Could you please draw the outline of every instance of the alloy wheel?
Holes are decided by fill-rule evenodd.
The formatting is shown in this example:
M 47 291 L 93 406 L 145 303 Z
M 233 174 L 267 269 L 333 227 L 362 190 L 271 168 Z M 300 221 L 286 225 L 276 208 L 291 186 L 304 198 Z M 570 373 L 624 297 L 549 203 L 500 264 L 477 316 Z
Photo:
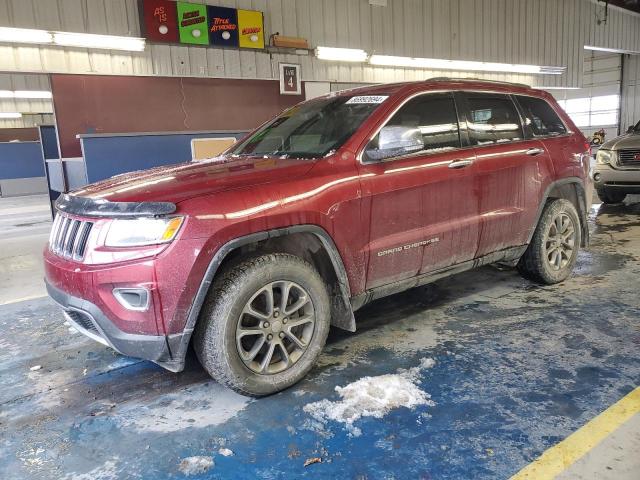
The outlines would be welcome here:
M 570 216 L 565 213 L 559 213 L 553 220 L 550 225 L 545 240 L 545 256 L 550 267 L 554 270 L 560 270 L 566 266 L 570 262 L 574 252 L 576 236 L 575 227 L 573 221 Z
M 276 374 L 291 368 L 303 355 L 312 339 L 315 326 L 315 313 L 311 297 L 305 289 L 294 282 L 281 280 L 266 285 L 254 293 L 243 309 L 237 324 L 236 333 L 236 345 L 241 358 L 246 367 L 258 374 Z

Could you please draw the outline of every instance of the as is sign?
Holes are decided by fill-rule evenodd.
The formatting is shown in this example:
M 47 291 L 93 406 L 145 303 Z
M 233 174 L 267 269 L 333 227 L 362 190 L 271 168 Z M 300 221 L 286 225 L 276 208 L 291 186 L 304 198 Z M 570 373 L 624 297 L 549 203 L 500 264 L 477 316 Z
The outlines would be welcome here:
M 292 64 L 280 63 L 279 67 L 280 93 L 283 95 L 302 95 L 301 89 L 300 64 Z

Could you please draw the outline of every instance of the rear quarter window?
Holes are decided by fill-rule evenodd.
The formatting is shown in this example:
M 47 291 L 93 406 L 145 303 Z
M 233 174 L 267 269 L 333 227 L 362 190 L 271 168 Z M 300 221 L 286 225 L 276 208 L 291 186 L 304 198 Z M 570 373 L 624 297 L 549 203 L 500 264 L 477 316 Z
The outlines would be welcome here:
M 538 98 L 517 95 L 516 99 L 522 110 L 524 117 L 525 127 L 529 128 L 534 136 L 555 136 L 565 134 L 567 131 L 564 124 L 556 112 L 546 100 Z

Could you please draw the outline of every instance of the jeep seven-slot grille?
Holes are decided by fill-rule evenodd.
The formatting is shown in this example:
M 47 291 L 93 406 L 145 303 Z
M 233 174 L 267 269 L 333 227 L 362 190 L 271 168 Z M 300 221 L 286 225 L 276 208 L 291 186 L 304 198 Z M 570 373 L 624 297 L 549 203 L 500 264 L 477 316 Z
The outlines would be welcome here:
M 640 167 L 640 149 L 629 149 L 625 150 L 618 150 L 618 161 L 621 166 L 636 167 Z
M 49 247 L 53 253 L 60 256 L 77 260 L 82 260 L 85 252 L 89 235 L 93 226 L 93 222 L 71 218 L 58 212 L 53 224 L 49 240 Z

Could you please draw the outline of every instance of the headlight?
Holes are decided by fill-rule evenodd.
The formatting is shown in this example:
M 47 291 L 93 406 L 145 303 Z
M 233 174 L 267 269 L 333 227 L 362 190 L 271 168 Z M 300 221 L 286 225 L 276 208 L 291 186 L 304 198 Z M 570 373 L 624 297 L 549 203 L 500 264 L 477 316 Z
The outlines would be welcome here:
M 184 217 L 174 217 L 170 218 L 143 218 L 131 220 L 113 220 L 110 225 L 105 240 L 105 245 L 112 247 L 122 247 L 152 245 L 166 243 L 172 241 L 182 225 Z
M 611 164 L 614 159 L 615 155 L 615 152 L 610 150 L 605 150 L 599 149 L 596 155 L 596 163 L 601 165 L 610 164 Z

